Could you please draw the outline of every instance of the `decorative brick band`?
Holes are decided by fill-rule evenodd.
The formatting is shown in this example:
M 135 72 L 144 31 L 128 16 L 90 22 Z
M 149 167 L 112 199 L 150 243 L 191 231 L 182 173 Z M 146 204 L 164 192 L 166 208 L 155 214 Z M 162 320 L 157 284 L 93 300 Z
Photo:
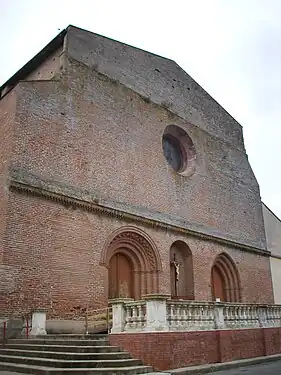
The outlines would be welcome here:
M 172 225 L 156 219 L 147 218 L 134 214 L 126 212 L 120 209 L 114 209 L 98 203 L 98 200 L 89 201 L 78 198 L 72 195 L 54 191 L 50 186 L 44 188 L 28 183 L 23 182 L 14 178 L 11 178 L 10 185 L 10 190 L 14 190 L 21 193 L 45 198 L 46 199 L 51 200 L 63 205 L 77 207 L 90 212 L 101 214 L 105 216 L 124 220 L 128 222 L 138 222 L 145 226 L 166 230 L 170 230 L 179 233 L 196 237 L 207 241 L 211 241 L 226 245 L 227 246 L 245 250 L 252 253 L 257 253 L 266 256 L 270 256 L 270 252 L 257 247 L 237 242 L 233 240 L 210 234 L 203 233 L 176 225 Z

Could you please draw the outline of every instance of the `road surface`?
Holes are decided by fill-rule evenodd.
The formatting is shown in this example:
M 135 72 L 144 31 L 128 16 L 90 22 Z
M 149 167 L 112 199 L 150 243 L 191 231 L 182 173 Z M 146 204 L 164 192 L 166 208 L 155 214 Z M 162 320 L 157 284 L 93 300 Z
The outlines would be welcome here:
M 278 361 L 265 363 L 251 366 L 247 366 L 233 369 L 225 370 L 211 373 L 210 375 L 281 375 L 281 360 Z

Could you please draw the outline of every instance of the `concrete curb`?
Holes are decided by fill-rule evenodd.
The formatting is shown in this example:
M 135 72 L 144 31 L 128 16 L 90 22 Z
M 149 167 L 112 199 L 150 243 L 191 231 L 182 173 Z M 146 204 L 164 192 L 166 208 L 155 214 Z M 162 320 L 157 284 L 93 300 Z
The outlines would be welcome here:
M 241 367 L 270 362 L 281 360 L 281 354 L 277 354 L 275 355 L 267 356 L 252 358 L 233 361 L 232 362 L 216 363 L 204 365 L 194 366 L 182 368 L 171 370 L 164 371 L 164 374 L 169 375 L 202 374 L 210 373 L 223 370 Z

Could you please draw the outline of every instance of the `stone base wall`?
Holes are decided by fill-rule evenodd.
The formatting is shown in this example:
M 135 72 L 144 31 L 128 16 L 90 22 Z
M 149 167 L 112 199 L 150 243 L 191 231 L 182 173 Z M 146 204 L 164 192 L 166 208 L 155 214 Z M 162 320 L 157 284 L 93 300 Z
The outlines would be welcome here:
M 142 359 L 146 365 L 152 365 L 155 370 L 165 370 L 188 366 L 211 363 L 222 362 L 226 362 L 241 359 L 258 357 L 276 354 L 281 352 L 281 327 L 275 328 L 251 329 L 212 331 L 181 332 L 163 333 L 138 333 L 110 334 L 110 343 L 121 347 L 130 352 L 133 357 Z

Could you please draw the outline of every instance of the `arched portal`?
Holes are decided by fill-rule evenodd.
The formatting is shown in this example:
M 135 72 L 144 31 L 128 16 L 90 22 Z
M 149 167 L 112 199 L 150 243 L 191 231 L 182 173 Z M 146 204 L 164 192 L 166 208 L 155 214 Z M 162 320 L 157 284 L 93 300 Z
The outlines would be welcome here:
M 238 271 L 235 264 L 231 258 L 225 253 L 221 253 L 215 260 L 212 269 L 211 274 L 212 296 L 213 300 L 220 299 L 220 301 L 229 302 L 240 302 L 240 283 L 239 278 Z
M 171 245 L 170 252 L 170 269 L 171 291 L 171 297 L 174 299 L 194 299 L 194 288 L 193 269 L 193 265 L 192 254 L 190 249 L 187 244 L 182 241 L 176 241 Z
M 121 251 L 114 254 L 110 260 L 109 265 L 109 278 L 108 282 L 109 286 L 109 299 L 119 298 L 123 297 L 128 298 L 135 298 L 134 283 L 134 268 L 133 264 L 128 256 Z
M 157 249 L 153 242 L 147 234 L 139 229 L 134 227 L 125 227 L 120 229 L 112 234 L 105 245 L 101 260 L 101 264 L 108 268 L 108 299 L 128 297 L 136 299 L 140 299 L 143 295 L 150 294 L 159 293 L 159 273 L 161 269 L 160 257 Z

